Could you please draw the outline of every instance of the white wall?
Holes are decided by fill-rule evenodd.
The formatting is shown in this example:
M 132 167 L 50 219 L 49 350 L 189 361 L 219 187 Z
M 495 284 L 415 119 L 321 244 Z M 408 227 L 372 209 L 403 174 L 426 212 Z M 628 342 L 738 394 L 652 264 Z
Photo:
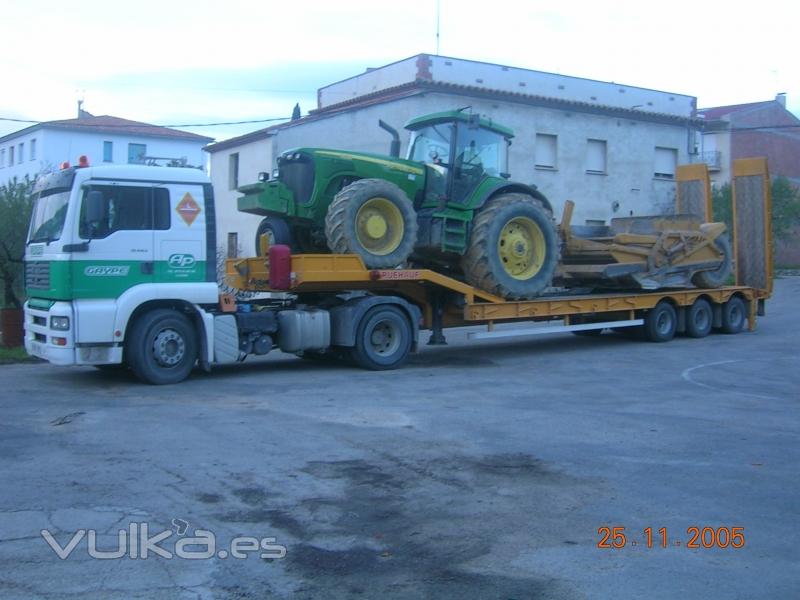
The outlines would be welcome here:
M 39 173 L 58 168 L 63 161 L 68 161 L 75 166 L 80 155 L 87 155 L 91 163 L 96 165 L 103 164 L 103 145 L 105 141 L 111 141 L 113 145 L 112 162 L 118 164 L 128 164 L 128 143 L 145 144 L 147 156 L 154 156 L 176 158 L 186 157 L 189 165 L 205 167 L 206 155 L 202 148 L 205 142 L 120 134 L 88 133 L 55 129 L 41 128 L 31 133 L 0 143 L 0 156 L 5 148 L 5 160 L 0 170 L 0 183 L 5 183 L 14 177 L 22 179 L 26 174 L 33 178 Z M 21 165 L 16 155 L 14 166 L 8 166 L 9 148 L 13 145 L 17 154 L 20 142 L 24 144 L 25 157 Z M 31 139 L 36 139 L 36 160 L 30 160 L 30 143 Z
M 375 69 L 319 89 L 319 108 L 330 106 L 361 96 L 412 82 L 418 78 L 434 82 L 452 84 L 495 91 L 539 96 L 576 102 L 584 102 L 588 105 L 622 108 L 687 117 L 693 116 L 696 109 L 696 99 L 691 96 L 544 72 L 439 56 L 419 55 Z
M 256 230 L 263 217 L 239 212 L 237 208 L 237 199 L 241 194 L 230 188 L 229 167 L 231 154 L 239 153 L 239 186 L 255 183 L 259 172 L 271 172 L 274 164 L 272 138 L 267 138 L 210 154 L 210 172 L 215 194 L 215 205 L 217 217 L 217 242 L 219 247 L 227 250 L 227 237 L 230 232 L 237 232 L 240 250 L 243 256 L 252 256 L 254 252 Z

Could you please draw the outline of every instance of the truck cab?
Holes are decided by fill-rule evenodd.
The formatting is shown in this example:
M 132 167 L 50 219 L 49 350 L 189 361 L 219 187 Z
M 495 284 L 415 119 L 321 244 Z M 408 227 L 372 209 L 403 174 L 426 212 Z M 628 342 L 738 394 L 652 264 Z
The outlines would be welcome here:
M 112 364 L 121 362 L 127 327 L 135 313 L 149 306 L 183 303 L 217 303 L 215 220 L 212 188 L 205 174 L 197 169 L 129 166 L 69 167 L 40 178 L 34 189 L 34 205 L 25 254 L 25 286 L 28 299 L 25 305 L 25 344 L 27 352 L 56 364 Z

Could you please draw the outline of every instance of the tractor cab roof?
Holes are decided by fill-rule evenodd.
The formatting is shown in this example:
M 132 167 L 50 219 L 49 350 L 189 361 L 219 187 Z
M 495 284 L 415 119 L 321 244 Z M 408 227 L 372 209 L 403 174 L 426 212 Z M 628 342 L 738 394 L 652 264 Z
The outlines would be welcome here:
M 489 119 L 459 110 L 448 111 L 440 112 L 413 118 L 406 123 L 405 128 L 411 131 L 415 131 L 427 126 L 448 122 L 458 121 L 469 123 L 477 118 L 477 122 L 480 127 L 498 133 L 507 138 L 515 137 L 512 129 L 498 124 Z

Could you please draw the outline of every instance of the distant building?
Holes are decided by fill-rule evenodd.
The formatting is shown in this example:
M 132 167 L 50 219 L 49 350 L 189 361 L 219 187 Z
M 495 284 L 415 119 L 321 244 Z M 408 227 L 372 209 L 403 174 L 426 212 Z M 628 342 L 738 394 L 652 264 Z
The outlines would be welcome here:
M 237 186 L 255 182 L 259 171 L 272 171 L 278 154 L 293 147 L 310 146 L 388 153 L 390 137 L 377 126 L 380 118 L 399 129 L 413 116 L 465 107 L 512 128 L 516 135 L 510 150 L 511 179 L 536 184 L 559 211 L 567 198 L 576 201 L 575 223 L 605 221 L 615 216 L 642 215 L 672 209 L 675 191 L 674 178 L 676 165 L 691 162 L 697 145 L 696 97 L 467 60 L 420 54 L 318 89 L 318 106 L 306 117 L 210 145 L 210 170 L 216 193 L 219 239 L 224 240 L 228 232 L 237 231 L 243 250 L 250 253 L 259 218 L 236 212 Z M 402 136 L 404 154 L 408 139 Z
M 22 180 L 26 175 L 34 179 L 38 174 L 56 169 L 65 161 L 75 164 L 80 155 L 88 156 L 92 164 L 130 163 L 145 164 L 155 158 L 160 158 L 159 164 L 164 164 L 172 160 L 192 166 L 204 167 L 206 157 L 202 148 L 214 139 L 187 132 L 148 124 L 112 116 L 94 116 L 87 112 L 79 109 L 79 117 L 74 119 L 43 122 L 10 134 L 0 138 L 0 184 L 6 183 L 15 177 Z
M 730 181 L 732 160 L 740 158 L 767 156 L 771 176 L 784 175 L 796 184 L 800 184 L 800 119 L 786 109 L 786 94 L 778 94 L 774 100 L 744 104 L 706 108 L 698 111 L 698 115 L 704 122 L 699 162 L 706 162 L 709 166 L 712 182 L 719 185 Z

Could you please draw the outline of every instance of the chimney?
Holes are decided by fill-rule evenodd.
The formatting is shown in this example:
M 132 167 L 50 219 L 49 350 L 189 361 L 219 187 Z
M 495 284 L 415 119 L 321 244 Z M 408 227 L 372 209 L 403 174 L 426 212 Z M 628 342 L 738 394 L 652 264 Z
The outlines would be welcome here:
M 786 94 L 787 93 L 783 92 L 782 93 L 778 93 L 775 98 L 775 101 L 779 103 L 783 108 L 786 108 Z
M 82 114 L 82 110 L 83 100 L 78 98 L 77 103 L 78 110 L 77 113 L 77 118 L 81 119 Z

